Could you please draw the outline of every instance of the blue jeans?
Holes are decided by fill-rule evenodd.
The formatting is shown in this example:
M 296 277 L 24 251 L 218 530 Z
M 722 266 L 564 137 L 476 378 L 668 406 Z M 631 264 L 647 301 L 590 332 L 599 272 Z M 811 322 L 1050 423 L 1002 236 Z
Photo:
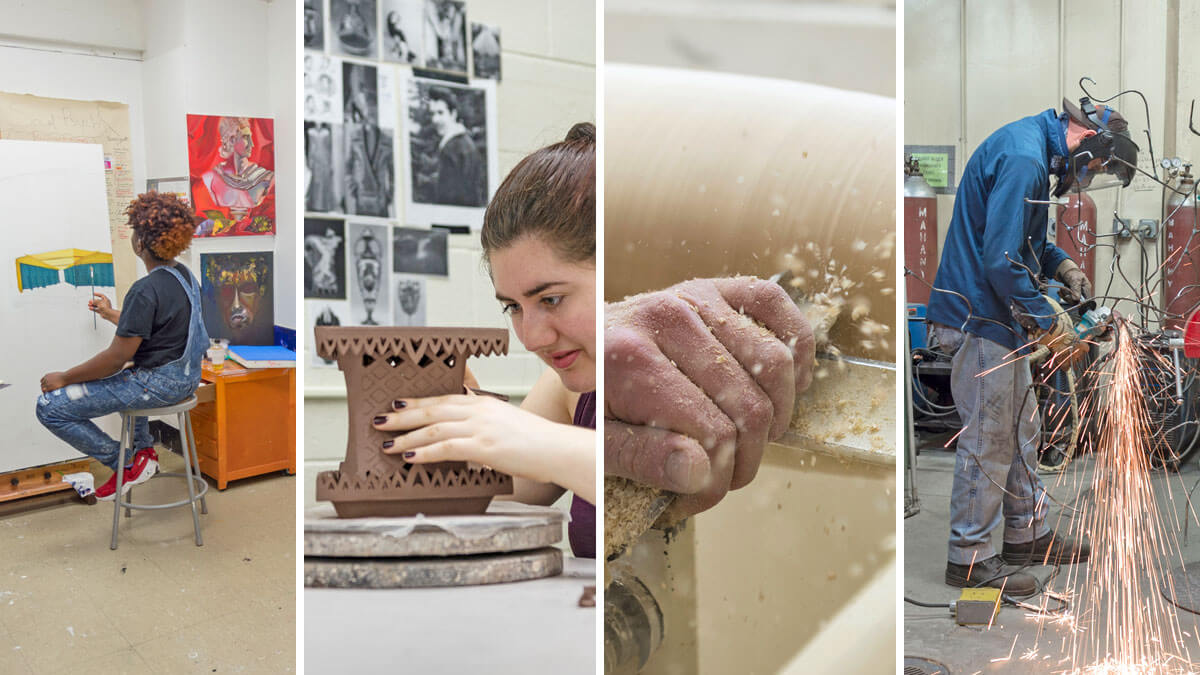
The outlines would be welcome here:
M 134 369 L 130 368 L 106 378 L 68 386 L 39 396 L 36 405 L 36 417 L 48 430 L 77 450 L 94 458 L 115 471 L 118 463 L 119 443 L 101 430 L 91 419 L 125 410 L 153 408 L 174 404 L 186 398 L 195 387 L 191 383 L 181 382 L 165 373 L 157 373 L 158 369 Z M 145 416 L 135 419 L 133 449 L 151 447 L 153 443 Z M 132 460 L 132 453 L 127 452 L 126 461 Z
M 991 532 L 1005 521 L 1003 541 L 1007 543 L 1028 543 L 1050 531 L 1046 523 L 1045 486 L 1036 471 L 1038 440 L 1041 428 L 1029 363 L 1023 359 L 982 376 L 987 371 L 1015 358 L 1009 349 L 997 343 L 941 325 L 935 325 L 934 329 L 943 350 L 953 354 L 951 386 L 956 408 L 965 427 L 957 439 L 955 471 L 951 499 L 951 528 L 948 553 L 948 562 L 964 565 L 996 556 L 990 540 Z

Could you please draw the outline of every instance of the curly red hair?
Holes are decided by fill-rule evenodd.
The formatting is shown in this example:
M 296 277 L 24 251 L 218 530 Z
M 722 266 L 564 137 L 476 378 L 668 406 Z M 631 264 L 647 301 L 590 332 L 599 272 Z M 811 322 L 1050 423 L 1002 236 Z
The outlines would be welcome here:
M 149 192 L 140 195 L 127 206 L 128 223 L 144 246 L 161 260 L 172 260 L 185 250 L 190 245 L 198 220 L 190 206 L 176 195 L 168 193 Z

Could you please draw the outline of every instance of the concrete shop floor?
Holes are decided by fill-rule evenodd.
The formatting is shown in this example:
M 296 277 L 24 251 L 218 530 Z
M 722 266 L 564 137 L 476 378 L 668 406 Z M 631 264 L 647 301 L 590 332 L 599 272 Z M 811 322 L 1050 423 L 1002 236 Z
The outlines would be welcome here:
M 129 520 L 122 515 L 118 551 L 109 550 L 113 506 L 110 501 L 88 506 L 77 500 L 0 517 L 0 672 L 9 675 L 29 673 L 282 673 L 295 671 L 296 526 L 295 477 L 275 474 L 233 482 L 221 493 L 211 481 L 207 497 L 209 514 L 200 516 L 204 546 L 195 547 L 190 509 L 135 511 Z M 135 504 L 174 501 L 187 489 L 180 478 L 157 477 L 133 490 Z M 183 471 L 183 458 L 159 447 L 162 471 Z M 93 474 L 106 480 L 110 471 L 93 462 Z
M 1066 629 L 1046 621 L 1041 627 L 1023 608 L 1003 607 L 992 627 L 958 626 L 945 609 L 924 608 L 904 603 L 904 655 L 930 658 L 947 666 L 952 674 L 1015 672 L 1056 673 L 1091 664 L 1065 662 L 1064 637 L 1069 635 Z M 918 515 L 904 520 L 904 595 L 924 602 L 945 603 L 957 599 L 960 590 L 944 584 L 949 524 L 949 505 L 955 459 L 954 450 L 942 448 L 952 434 L 919 436 L 916 483 L 921 509 Z M 1180 516 L 1179 528 L 1187 511 L 1186 493 L 1200 480 L 1200 470 L 1194 457 L 1179 473 L 1153 472 L 1152 478 L 1159 511 L 1165 523 L 1173 523 L 1172 510 Z M 1086 454 L 1058 485 L 1054 474 L 1041 474 L 1052 498 L 1069 505 L 1082 491 L 1090 489 L 1094 460 Z M 1177 616 L 1193 661 L 1200 664 L 1200 616 L 1180 609 Z M 1200 561 L 1200 528 L 1193 519 L 1188 526 L 1186 539 L 1182 530 L 1178 534 L 1183 562 Z M 1068 532 L 1070 528 L 1068 515 L 1058 519 L 1064 509 L 1051 502 L 1047 522 Z M 1053 567 L 1039 566 L 1027 570 L 1043 581 L 1052 573 Z M 1069 567 L 1064 566 L 1052 588 L 1063 591 Z M 1163 561 L 1164 573 L 1181 566 L 1179 557 Z M 993 533 L 992 540 L 998 553 L 1002 543 L 1003 525 Z M 1200 488 L 1192 496 L 1194 508 L 1200 514 Z M 1020 658 L 1036 649 L 1029 659 Z M 1103 630 L 1102 624 L 1089 630 Z

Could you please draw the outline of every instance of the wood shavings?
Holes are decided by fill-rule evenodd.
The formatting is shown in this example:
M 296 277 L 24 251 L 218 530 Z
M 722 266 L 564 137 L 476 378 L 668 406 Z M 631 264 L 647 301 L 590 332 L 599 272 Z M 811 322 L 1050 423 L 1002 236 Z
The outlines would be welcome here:
M 656 499 L 662 496 L 662 491 L 621 477 L 605 476 L 604 515 L 605 560 L 624 551 L 654 525 L 651 508 Z

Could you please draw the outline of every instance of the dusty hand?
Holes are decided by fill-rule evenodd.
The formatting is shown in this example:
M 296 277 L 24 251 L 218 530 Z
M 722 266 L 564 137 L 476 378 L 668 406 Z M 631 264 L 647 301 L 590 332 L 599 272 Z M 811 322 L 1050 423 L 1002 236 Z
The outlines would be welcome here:
M 61 372 L 52 372 L 43 376 L 40 383 L 42 392 L 47 393 L 63 388 L 68 384 L 66 380 L 65 373 Z
M 808 388 L 814 356 L 814 337 L 806 319 L 780 286 L 755 277 L 692 280 L 606 306 L 605 316 L 605 472 L 685 495 L 679 502 L 681 515 L 700 512 L 719 502 L 728 490 L 743 487 L 755 477 L 767 441 L 782 436 L 790 421 L 796 392 Z
M 566 427 L 489 396 L 450 395 L 397 401 L 397 410 L 376 417 L 374 427 L 379 430 L 405 432 L 386 442 L 382 450 L 386 454 L 401 455 L 406 462 L 417 463 L 456 461 L 470 461 L 507 473 L 542 482 L 559 482 L 563 477 L 547 475 L 541 458 L 546 451 L 553 452 Z

